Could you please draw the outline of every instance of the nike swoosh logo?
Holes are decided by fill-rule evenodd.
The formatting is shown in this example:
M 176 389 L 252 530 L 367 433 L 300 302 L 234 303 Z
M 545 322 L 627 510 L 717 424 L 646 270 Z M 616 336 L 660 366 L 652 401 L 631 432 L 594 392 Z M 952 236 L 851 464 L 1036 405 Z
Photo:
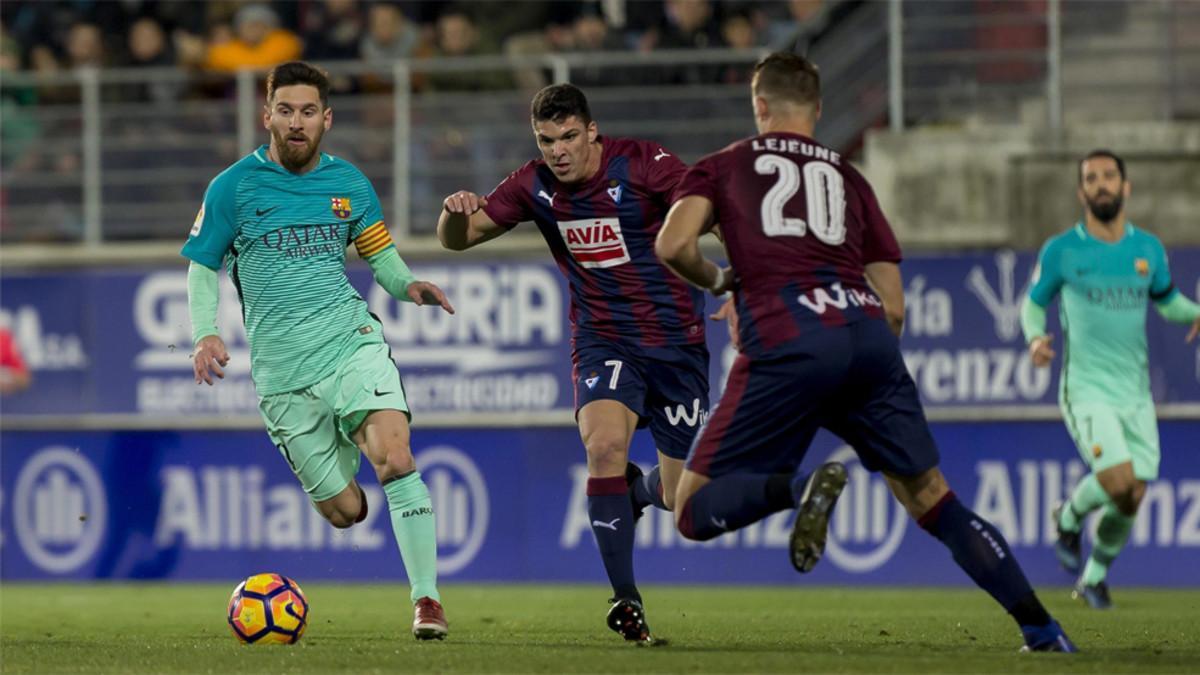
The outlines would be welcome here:
M 395 392 L 381 392 L 376 388 L 374 391 L 374 395 L 377 396 L 383 396 L 391 394 Z
M 712 523 L 720 529 L 723 530 L 727 530 L 727 524 L 725 519 L 719 519 L 714 516 L 711 519 Z
M 262 217 L 272 212 L 278 208 L 278 206 L 274 206 L 264 210 L 260 209 L 256 209 L 256 216 Z

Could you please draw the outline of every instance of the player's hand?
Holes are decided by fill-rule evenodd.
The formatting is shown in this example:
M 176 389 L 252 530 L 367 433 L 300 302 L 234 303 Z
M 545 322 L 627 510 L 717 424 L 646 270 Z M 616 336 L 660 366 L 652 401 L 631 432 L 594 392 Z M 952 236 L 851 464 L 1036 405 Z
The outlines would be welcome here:
M 453 315 L 455 311 L 453 307 L 442 290 L 432 282 L 424 281 L 414 281 L 408 285 L 406 293 L 413 303 L 419 306 L 424 305 L 439 305 L 448 313 Z
M 488 202 L 486 198 L 469 191 L 462 190 L 454 193 L 444 199 L 443 204 L 444 210 L 452 214 L 461 213 L 469 216 L 488 204 Z
M 710 319 L 716 321 L 728 321 L 727 326 L 731 343 L 739 352 L 741 349 L 738 327 L 738 317 L 735 304 L 733 298 L 729 296 L 714 314 L 710 315 Z
M 1032 363 L 1037 367 L 1044 367 L 1049 365 L 1056 354 L 1051 347 L 1053 339 L 1053 335 L 1044 335 L 1033 339 L 1030 343 L 1028 348 Z
M 194 373 L 197 385 L 203 382 L 211 386 L 214 382 L 211 375 L 215 374 L 218 378 L 224 379 L 223 366 L 227 365 L 230 357 L 222 339 L 216 335 L 211 335 L 203 338 L 197 343 L 194 354 Z
M 1193 323 L 1190 330 L 1185 338 L 1185 342 L 1190 344 L 1194 340 L 1200 335 L 1200 318 L 1197 318 Z

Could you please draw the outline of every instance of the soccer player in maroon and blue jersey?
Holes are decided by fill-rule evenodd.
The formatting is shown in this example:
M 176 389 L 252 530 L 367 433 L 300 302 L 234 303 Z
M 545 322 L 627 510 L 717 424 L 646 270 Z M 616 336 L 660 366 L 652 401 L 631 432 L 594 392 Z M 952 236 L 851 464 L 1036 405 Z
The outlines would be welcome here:
M 867 182 L 843 157 L 811 139 L 820 111 L 820 82 L 816 67 L 799 55 L 776 52 L 756 64 L 751 92 L 758 134 L 701 159 L 684 177 L 655 249 L 667 265 L 694 285 L 719 294 L 733 290 L 740 348 L 721 399 L 693 444 L 676 496 L 676 521 L 683 536 L 704 541 L 786 509 L 798 509 L 790 546 L 793 565 L 807 573 L 823 554 L 829 517 L 847 478 L 844 465 L 827 463 L 806 477 L 795 473 L 817 429 L 825 427 L 852 445 L 866 469 L 883 472 L 894 495 L 920 525 L 949 548 L 959 566 L 1010 613 L 1022 630 L 1027 650 L 1076 651 L 1069 639 L 1040 603 L 999 530 L 958 501 L 938 467 L 939 456 L 897 342 L 905 317 L 898 244 Z M 701 255 L 697 237 L 719 221 L 732 268 L 721 268 Z
M 686 164 L 654 142 L 601 136 L 582 90 L 565 83 L 541 89 L 530 104 L 533 131 L 542 156 L 512 173 L 485 198 L 464 190 L 446 197 L 438 225 L 439 238 L 446 249 L 463 250 L 494 238 L 525 221 L 535 222 L 569 283 L 576 416 L 587 456 L 589 518 L 614 595 L 607 617 L 608 626 L 630 641 L 651 640 L 633 570 L 634 524 L 648 505 L 670 510 L 689 447 L 708 410 L 707 352 L 703 322 L 703 293 L 676 278 L 654 255 L 654 242 Z M 659 465 L 645 475 L 628 460 L 628 449 L 635 429 L 648 426 L 658 449 Z

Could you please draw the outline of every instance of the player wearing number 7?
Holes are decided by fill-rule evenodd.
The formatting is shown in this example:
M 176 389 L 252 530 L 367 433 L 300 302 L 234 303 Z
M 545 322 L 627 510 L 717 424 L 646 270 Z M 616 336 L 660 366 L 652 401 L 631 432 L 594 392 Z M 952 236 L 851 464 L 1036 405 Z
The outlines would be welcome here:
M 323 134 L 333 125 L 326 74 L 304 62 L 277 65 L 268 76 L 263 123 L 272 140 L 219 174 L 210 184 L 182 254 L 189 259 L 188 296 L 195 346 L 194 367 L 197 384 L 223 377 L 229 356 L 216 328 L 218 271 L 223 262 L 238 292 L 250 348 L 251 371 L 267 432 L 322 516 L 335 527 L 348 528 L 367 519 L 367 497 L 354 478 L 365 452 L 385 493 L 393 529 L 410 583 L 415 617 L 411 631 L 418 639 L 443 638 L 448 630 L 437 590 L 435 522 L 429 494 L 414 463 L 409 442 L 409 412 L 401 380 L 378 322 L 345 276 L 346 246 L 352 242 L 382 287 L 399 300 L 453 309 L 437 286 L 414 278 L 392 244 L 374 188 L 358 169 L 344 160 L 318 151 Z
M 528 162 L 498 185 L 486 198 L 465 190 L 447 196 L 438 223 L 438 236 L 446 249 L 463 250 L 500 236 L 522 222 L 534 221 L 569 283 L 576 416 L 587 456 L 589 519 L 615 596 L 607 616 L 608 626 L 629 641 L 645 642 L 651 639 L 633 569 L 634 521 L 649 504 L 669 511 L 687 450 L 708 409 L 707 352 L 702 312 L 703 294 L 676 279 L 654 256 L 653 243 L 685 164 L 655 142 L 601 136 L 582 91 L 568 83 L 545 87 L 531 101 L 531 123 L 543 159 Z M 647 425 L 658 447 L 659 465 L 645 475 L 626 460 L 634 431 Z
M 692 447 L 675 499 L 679 532 L 690 539 L 707 540 L 783 510 L 797 509 L 790 548 L 792 564 L 805 573 L 823 554 L 829 517 L 847 478 L 842 464 L 826 463 L 806 479 L 795 473 L 818 427 L 830 430 L 852 446 L 866 469 L 883 472 L 892 491 L 914 519 L 950 550 L 956 563 L 1014 617 L 1030 650 L 1075 651 L 1074 647 L 1041 605 L 1000 532 L 956 498 L 938 467 L 939 456 L 897 342 L 905 316 L 898 245 L 868 183 L 845 159 L 811 138 L 820 112 L 820 79 L 815 65 L 793 53 L 774 53 L 756 64 L 752 85 L 753 110 L 759 134 L 701 159 L 685 176 L 657 241 L 656 252 L 681 278 L 715 293 L 734 292 L 741 351 L 732 367 L 724 393 Z M 720 223 L 732 269 L 722 269 L 702 256 L 697 238 L 716 221 Z
M 1079 575 L 1074 594 L 1095 609 L 1112 605 L 1106 580 L 1108 569 L 1127 540 L 1148 481 L 1158 478 L 1160 451 L 1156 417 L 1150 390 L 1145 326 L 1148 301 L 1169 321 L 1193 324 L 1186 338 L 1190 343 L 1200 332 L 1200 306 L 1187 299 L 1172 283 L 1165 250 L 1158 238 L 1126 221 L 1124 204 L 1130 193 L 1123 160 L 1108 150 L 1095 150 L 1080 162 L 1077 196 L 1086 213 L 1083 221 L 1047 242 L 1040 253 L 1031 291 L 1022 308 L 1022 324 L 1034 365 L 1046 367 L 1055 355 L 1046 331 L 1046 307 L 1058 296 L 1064 347 L 1059 399 L 1066 426 L 1090 471 L 1055 514 L 1059 535 L 1054 551 L 1065 570 Z M 1085 567 L 1081 558 L 1081 531 L 1084 518 L 1094 510 L 1102 511 L 1091 553 Z

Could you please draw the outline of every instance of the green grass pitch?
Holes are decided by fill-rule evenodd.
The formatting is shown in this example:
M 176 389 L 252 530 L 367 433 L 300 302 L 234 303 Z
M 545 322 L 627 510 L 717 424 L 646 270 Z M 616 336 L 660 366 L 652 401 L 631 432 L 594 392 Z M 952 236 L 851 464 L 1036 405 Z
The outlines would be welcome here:
M 1065 589 L 1042 589 L 1041 595 L 1084 653 L 1079 655 L 1017 654 L 1021 639 L 1014 624 L 984 593 L 971 589 L 843 589 L 788 587 L 646 587 L 648 617 L 655 633 L 671 644 L 643 649 L 626 644 L 604 626 L 607 590 L 598 586 L 480 585 L 446 584 L 443 592 L 451 633 L 445 642 L 416 643 L 408 632 L 412 614 L 405 587 L 344 584 L 302 584 L 311 604 L 310 627 L 295 646 L 244 646 L 236 643 L 223 617 L 233 584 L 162 584 L 32 585 L 11 583 L 0 586 L 0 673 L 238 673 L 665 672 L 889 672 L 900 673 L 1199 672 L 1200 660 L 1200 591 L 1114 589 L 1115 610 L 1098 613 L 1070 600 Z

